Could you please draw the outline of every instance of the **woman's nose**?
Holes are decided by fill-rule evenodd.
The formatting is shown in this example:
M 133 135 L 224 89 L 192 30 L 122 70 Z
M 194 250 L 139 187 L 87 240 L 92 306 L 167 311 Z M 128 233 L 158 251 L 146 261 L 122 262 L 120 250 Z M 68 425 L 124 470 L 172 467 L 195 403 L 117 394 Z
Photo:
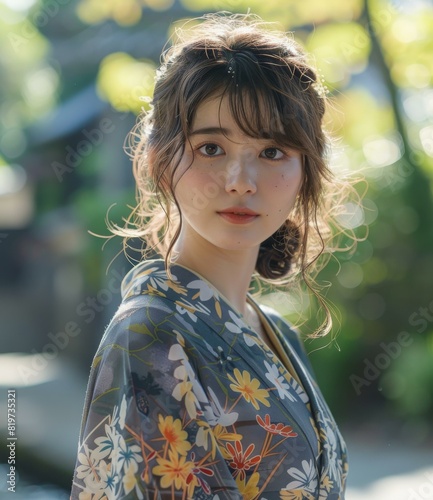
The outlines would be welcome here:
M 230 162 L 227 166 L 226 173 L 227 171 L 225 187 L 226 192 L 237 192 L 240 196 L 248 193 L 252 194 L 255 193 L 257 189 L 256 182 L 256 176 L 252 162 L 245 159 L 238 159 Z

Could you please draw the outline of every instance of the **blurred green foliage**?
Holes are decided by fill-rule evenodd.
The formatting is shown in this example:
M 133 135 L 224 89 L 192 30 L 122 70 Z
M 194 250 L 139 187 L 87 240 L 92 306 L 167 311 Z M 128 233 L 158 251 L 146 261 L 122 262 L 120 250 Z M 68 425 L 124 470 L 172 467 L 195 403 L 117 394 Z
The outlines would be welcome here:
M 294 32 L 294 36 L 310 53 L 328 88 L 331 106 L 326 120 L 333 135 L 339 138 L 331 160 L 332 167 L 342 175 L 357 172 L 364 176 L 369 186 L 361 208 L 346 222 L 360 237 L 369 231 L 353 255 L 344 254 L 331 261 L 319 276 L 319 282 L 333 282 L 326 296 L 340 311 L 337 340 L 326 348 L 330 338 L 306 343 L 326 397 L 337 414 L 348 419 L 393 415 L 404 424 L 416 422 L 420 441 L 429 433 L 433 407 L 433 321 L 425 317 L 425 328 L 417 328 L 412 318 L 424 307 L 433 309 L 433 215 L 432 192 L 433 166 L 433 12 L 428 2 L 392 2 L 388 0 L 327 0 L 284 1 L 184 0 L 180 3 L 169 0 L 76 0 L 18 1 L 0 1 L 0 155 L 6 163 L 24 165 L 35 188 L 36 220 L 62 207 L 71 207 L 85 237 L 85 251 L 78 254 L 92 287 L 97 287 L 105 271 L 100 258 L 101 242 L 86 235 L 87 230 L 106 235 L 105 216 L 109 206 L 118 203 L 111 215 L 118 222 L 130 212 L 126 205 L 133 203 L 134 188 L 130 177 L 113 173 L 117 169 L 131 168 L 120 152 L 122 140 L 102 140 L 59 178 L 52 167 L 54 161 L 65 161 L 68 145 L 74 148 L 83 137 L 83 128 L 94 129 L 97 118 L 107 112 L 114 122 L 116 138 L 128 130 L 120 124 L 120 114 L 129 113 L 122 123 L 131 126 L 139 110 L 147 104 L 138 97 L 151 95 L 155 70 L 163 43 L 156 47 L 153 37 L 156 28 L 165 40 L 171 32 L 173 21 L 220 9 L 236 12 L 252 11 L 268 21 L 277 21 L 276 28 Z M 386 343 L 395 342 L 400 331 L 406 331 L 414 341 L 371 380 L 365 379 L 366 361 L 375 364 Z M 86 106 L 75 110 L 75 117 L 88 111 L 87 121 L 68 126 L 65 108 L 90 85 L 100 96 L 93 115 Z M 313 331 L 317 325 L 316 316 L 307 301 L 305 330 Z M 60 122 L 64 130 L 48 129 L 51 117 L 62 112 L 67 121 Z M 357 393 L 353 375 L 368 381 Z M 43 125 L 48 130 L 43 139 L 34 131 Z M 293 311 L 280 302 L 280 310 L 292 317 Z

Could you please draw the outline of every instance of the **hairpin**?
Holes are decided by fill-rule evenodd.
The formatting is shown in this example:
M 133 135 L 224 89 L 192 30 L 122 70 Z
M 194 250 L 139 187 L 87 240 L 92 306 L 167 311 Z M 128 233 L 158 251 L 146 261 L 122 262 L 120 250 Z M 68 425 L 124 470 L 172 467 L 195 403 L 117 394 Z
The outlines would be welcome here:
M 232 78 L 234 78 L 235 72 L 233 60 L 233 58 L 231 58 L 228 62 L 229 65 L 228 70 L 228 74 L 231 74 L 232 76 Z

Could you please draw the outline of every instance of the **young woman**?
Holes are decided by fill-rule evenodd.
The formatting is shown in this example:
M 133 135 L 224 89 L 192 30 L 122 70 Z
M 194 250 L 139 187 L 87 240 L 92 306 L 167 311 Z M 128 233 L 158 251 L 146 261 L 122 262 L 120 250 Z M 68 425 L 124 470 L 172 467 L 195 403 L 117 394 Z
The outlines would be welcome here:
M 71 499 L 263 499 L 343 499 L 348 468 L 344 441 L 318 388 L 299 336 L 273 309 L 258 305 L 249 292 L 253 275 L 282 286 L 297 274 L 309 284 L 308 267 L 323 249 L 325 189 L 332 177 L 324 160 L 327 141 L 321 125 L 326 101 L 318 79 L 298 45 L 287 34 L 272 32 L 253 16 L 209 15 L 191 29 L 177 32 L 178 40 L 166 53 L 157 77 L 151 109 L 134 129 L 134 169 L 139 195 L 134 217 L 135 230 L 119 231 L 125 236 L 139 236 L 145 240 L 145 258 L 128 273 L 122 285 L 123 301 L 105 333 L 93 363 L 85 405 Z M 322 239 L 322 250 L 315 251 L 315 241 Z M 148 253 L 157 251 L 162 258 L 150 259 Z

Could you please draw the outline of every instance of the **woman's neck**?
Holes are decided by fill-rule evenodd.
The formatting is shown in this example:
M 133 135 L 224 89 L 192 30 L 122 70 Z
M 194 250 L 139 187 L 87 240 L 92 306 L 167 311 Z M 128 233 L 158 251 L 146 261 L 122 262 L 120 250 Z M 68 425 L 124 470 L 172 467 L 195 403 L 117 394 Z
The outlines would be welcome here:
M 247 312 L 246 296 L 250 286 L 251 278 L 255 268 L 258 252 L 258 248 L 253 248 L 241 251 L 227 251 L 215 247 L 199 249 L 195 247 L 193 252 L 188 251 L 188 247 L 181 244 L 176 245 L 174 254 L 176 255 L 174 263 L 184 266 L 198 273 L 211 283 L 229 302 L 232 307 L 245 316 Z

